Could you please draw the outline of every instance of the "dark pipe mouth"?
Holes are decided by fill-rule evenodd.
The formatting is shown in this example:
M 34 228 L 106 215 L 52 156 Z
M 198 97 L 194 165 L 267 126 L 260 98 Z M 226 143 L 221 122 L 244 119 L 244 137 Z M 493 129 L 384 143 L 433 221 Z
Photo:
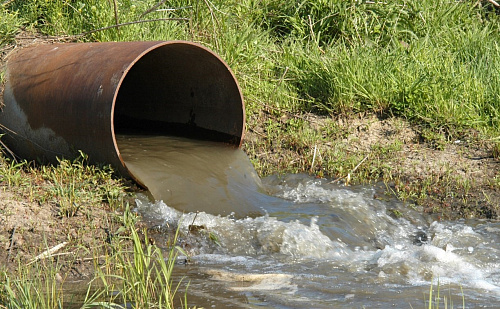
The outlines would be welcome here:
M 116 91 L 112 114 L 112 123 L 113 137 L 117 153 L 125 169 L 126 165 L 121 157 L 115 134 L 130 134 L 169 135 L 222 142 L 240 146 L 243 138 L 245 121 L 244 105 L 241 91 L 235 77 L 225 62 L 212 52 L 201 45 L 183 41 L 160 42 L 141 54 L 125 71 Z M 142 183 L 129 171 L 130 175 L 140 184 Z
M 233 74 L 225 63 L 216 55 L 204 47 L 193 43 L 176 41 L 163 43 L 145 52 L 134 61 L 125 74 L 118 88 L 114 106 L 114 133 L 119 134 L 163 134 L 225 142 L 240 146 L 242 141 L 244 125 L 244 108 L 240 89 Z

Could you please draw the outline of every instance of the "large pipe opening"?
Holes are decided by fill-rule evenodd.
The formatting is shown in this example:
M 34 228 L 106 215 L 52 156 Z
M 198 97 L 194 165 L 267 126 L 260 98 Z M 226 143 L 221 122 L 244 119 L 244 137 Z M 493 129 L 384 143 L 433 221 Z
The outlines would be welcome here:
M 181 43 L 171 43 L 156 48 L 144 54 L 137 60 L 126 74 L 118 90 L 114 107 L 114 129 L 116 134 L 127 133 L 172 135 L 225 142 L 240 145 L 242 137 L 244 121 L 243 104 L 240 90 L 233 75 L 225 64 L 217 56 L 200 46 Z

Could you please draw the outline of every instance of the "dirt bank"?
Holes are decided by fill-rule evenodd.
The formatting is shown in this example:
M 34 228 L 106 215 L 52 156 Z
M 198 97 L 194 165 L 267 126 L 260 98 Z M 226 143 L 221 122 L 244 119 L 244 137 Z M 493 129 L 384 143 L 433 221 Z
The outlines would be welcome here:
M 492 141 L 483 138 L 479 132 L 470 130 L 454 137 L 430 132 L 401 118 L 386 118 L 371 114 L 346 117 L 319 116 L 310 114 L 304 115 L 287 115 L 287 118 L 299 117 L 307 120 L 306 130 L 321 131 L 325 127 L 334 127 L 335 133 L 325 138 L 317 138 L 308 144 L 297 145 L 295 149 L 290 149 L 290 143 L 281 143 L 274 138 L 269 139 L 264 125 L 270 118 L 277 122 L 281 122 L 283 117 L 267 116 L 250 121 L 245 146 L 255 162 L 265 161 L 263 172 L 267 172 L 269 166 L 278 166 L 282 170 L 297 169 L 321 176 L 325 175 L 344 183 L 352 179 L 365 183 L 384 181 L 387 185 L 387 191 L 394 194 L 409 204 L 419 208 L 428 213 L 437 214 L 440 219 L 474 218 L 500 219 L 500 162 Z M 348 169 L 336 168 L 328 170 L 328 160 L 348 160 L 353 161 Z M 315 160 L 310 159 L 316 153 Z

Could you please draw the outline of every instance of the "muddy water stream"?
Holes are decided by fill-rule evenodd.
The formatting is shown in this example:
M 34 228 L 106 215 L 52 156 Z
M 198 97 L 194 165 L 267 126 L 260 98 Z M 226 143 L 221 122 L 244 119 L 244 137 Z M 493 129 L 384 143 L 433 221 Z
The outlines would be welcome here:
M 436 221 L 386 196 L 376 187 L 347 187 L 321 179 L 315 179 L 305 175 L 291 175 L 258 179 L 248 159 L 241 150 L 210 143 L 174 138 L 120 136 L 118 144 L 127 165 L 149 188 L 156 201 L 140 196 L 137 200 L 137 210 L 159 231 L 180 224 L 180 244 L 189 254 L 189 258 L 180 257 L 175 276 L 189 282 L 188 297 L 190 305 L 209 308 L 422 308 L 427 300 L 431 284 L 440 284 L 440 296 L 452 300 L 454 308 L 462 308 L 463 298 L 467 308 L 500 308 L 500 223 L 480 220 Z M 161 247 L 161 234 L 158 243 Z

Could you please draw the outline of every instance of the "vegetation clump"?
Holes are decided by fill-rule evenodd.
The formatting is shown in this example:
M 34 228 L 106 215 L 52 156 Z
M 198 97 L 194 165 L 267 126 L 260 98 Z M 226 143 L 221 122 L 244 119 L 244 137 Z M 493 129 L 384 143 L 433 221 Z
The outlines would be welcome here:
M 89 307 L 119 307 L 132 304 L 141 308 L 157 306 L 167 308 L 174 308 L 174 301 L 178 303 L 177 286 L 173 285 L 171 276 L 178 252 L 183 251 L 175 245 L 175 232 L 165 250 L 149 242 L 146 228 L 139 220 L 138 216 L 129 209 L 131 198 L 126 180 L 117 179 L 109 165 L 99 167 L 86 164 L 87 157 L 82 154 L 80 158 L 73 160 L 60 159 L 57 165 L 39 165 L 25 161 L 17 162 L 4 156 L 0 157 L 0 221 L 4 224 L 0 238 L 0 260 L 5 261 L 0 268 L 0 308 L 60 308 L 68 306 Z M 80 285 L 77 292 L 67 290 L 67 285 L 71 286 L 75 280 L 84 280 L 85 284 Z

